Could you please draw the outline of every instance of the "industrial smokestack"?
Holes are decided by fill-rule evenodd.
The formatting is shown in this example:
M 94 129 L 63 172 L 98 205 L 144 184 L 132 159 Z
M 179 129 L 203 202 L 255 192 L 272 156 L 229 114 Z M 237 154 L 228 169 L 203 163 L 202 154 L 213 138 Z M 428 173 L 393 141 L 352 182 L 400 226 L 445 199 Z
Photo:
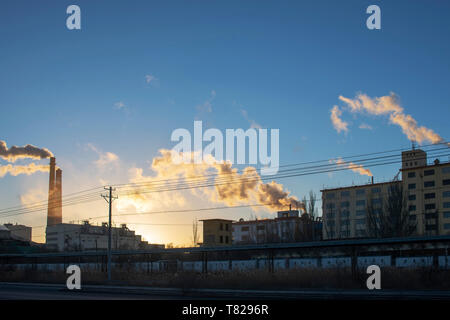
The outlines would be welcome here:
M 62 205 L 61 192 L 62 176 L 62 172 L 60 169 L 56 170 L 56 161 L 54 157 L 50 157 L 49 180 L 48 206 L 47 221 L 47 226 L 51 226 L 62 222 Z
M 62 170 L 58 168 L 56 171 L 55 200 L 55 224 L 59 224 L 62 223 Z

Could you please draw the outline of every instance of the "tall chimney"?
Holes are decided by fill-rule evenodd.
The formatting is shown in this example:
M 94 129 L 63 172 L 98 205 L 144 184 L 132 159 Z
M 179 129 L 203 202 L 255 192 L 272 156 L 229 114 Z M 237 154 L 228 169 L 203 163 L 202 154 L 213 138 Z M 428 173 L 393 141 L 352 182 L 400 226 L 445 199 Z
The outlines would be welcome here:
M 50 158 L 49 180 L 48 204 L 47 222 L 47 226 L 50 226 L 56 224 L 54 223 L 55 209 L 55 158 L 53 157 Z
M 58 168 L 56 171 L 56 175 L 55 194 L 55 203 L 54 222 L 56 224 L 61 224 L 62 222 L 62 170 Z

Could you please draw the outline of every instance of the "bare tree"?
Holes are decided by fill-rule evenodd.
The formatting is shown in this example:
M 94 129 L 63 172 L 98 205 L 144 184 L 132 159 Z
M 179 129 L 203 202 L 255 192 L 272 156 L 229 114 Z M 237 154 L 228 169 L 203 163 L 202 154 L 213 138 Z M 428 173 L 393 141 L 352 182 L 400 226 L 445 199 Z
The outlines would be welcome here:
M 409 218 L 409 211 L 407 207 L 407 200 L 401 182 L 393 183 L 389 186 L 387 198 L 384 204 L 381 197 L 379 206 L 375 206 L 372 197 L 368 197 L 366 226 L 368 236 L 377 238 L 392 237 L 401 237 L 410 236 L 414 231 L 414 227 Z

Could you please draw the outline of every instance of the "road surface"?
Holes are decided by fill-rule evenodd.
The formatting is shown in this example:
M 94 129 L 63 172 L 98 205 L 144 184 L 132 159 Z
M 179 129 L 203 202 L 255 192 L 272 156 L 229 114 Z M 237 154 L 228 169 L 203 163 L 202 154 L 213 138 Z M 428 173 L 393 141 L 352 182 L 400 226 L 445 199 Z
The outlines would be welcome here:
M 450 291 L 404 291 L 382 290 L 307 290 L 285 291 L 250 290 L 193 289 L 185 290 L 177 288 L 157 288 L 122 286 L 92 285 L 82 286 L 82 290 L 68 290 L 65 285 L 53 284 L 13 283 L 0 283 L 0 300 L 76 300 L 80 299 L 85 300 L 188 300 L 196 299 L 223 300 L 237 300 L 241 299 L 258 300 L 295 300 L 299 299 L 306 300 L 421 300 L 445 300 L 450 301 Z

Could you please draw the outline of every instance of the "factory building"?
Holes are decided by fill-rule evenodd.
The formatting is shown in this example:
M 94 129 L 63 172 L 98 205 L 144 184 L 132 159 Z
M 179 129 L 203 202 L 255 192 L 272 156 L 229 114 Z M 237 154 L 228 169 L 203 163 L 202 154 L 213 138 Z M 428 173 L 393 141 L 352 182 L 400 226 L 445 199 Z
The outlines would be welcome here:
M 18 240 L 30 242 L 32 241 L 32 227 L 29 227 L 24 225 L 7 223 L 8 224 L 4 224 L 4 228 L 5 226 L 10 232 L 11 237 Z
M 100 250 L 106 250 L 108 247 L 108 226 L 106 222 L 99 226 L 91 225 L 87 220 L 82 224 L 69 224 L 63 223 L 47 227 L 46 240 L 47 248 L 59 251 L 77 251 Z M 164 245 L 151 245 L 147 242 L 142 240 L 140 235 L 136 235 L 135 232 L 127 228 L 126 224 L 123 224 L 119 227 L 113 227 L 111 231 L 112 235 L 112 250 L 134 250 L 156 248 L 164 248 Z
M 56 162 L 54 157 L 50 158 L 49 177 L 48 209 L 47 214 L 46 243 L 46 247 L 51 250 L 64 251 L 101 250 L 106 250 L 108 247 L 108 224 L 104 223 L 100 226 L 91 225 L 88 220 L 81 224 L 76 224 L 62 223 L 62 170 L 56 167 Z M 111 227 L 112 239 L 112 250 L 124 250 L 128 249 L 132 250 L 156 248 L 164 248 L 164 245 L 149 244 L 148 242 L 142 240 L 141 236 L 137 235 L 124 224 L 119 227 Z
M 402 188 L 405 208 L 408 214 L 408 222 L 403 223 L 410 229 L 410 235 L 443 235 L 450 234 L 450 162 L 440 163 L 438 159 L 429 165 L 427 161 L 427 153 L 421 149 L 414 149 L 402 152 L 402 166 L 400 170 L 402 179 L 395 179 L 389 182 L 377 183 L 368 184 L 322 190 L 323 234 L 323 239 L 337 239 L 365 237 L 369 236 L 368 227 L 368 210 L 377 215 L 385 211 L 385 206 L 388 202 L 389 190 L 398 186 Z

